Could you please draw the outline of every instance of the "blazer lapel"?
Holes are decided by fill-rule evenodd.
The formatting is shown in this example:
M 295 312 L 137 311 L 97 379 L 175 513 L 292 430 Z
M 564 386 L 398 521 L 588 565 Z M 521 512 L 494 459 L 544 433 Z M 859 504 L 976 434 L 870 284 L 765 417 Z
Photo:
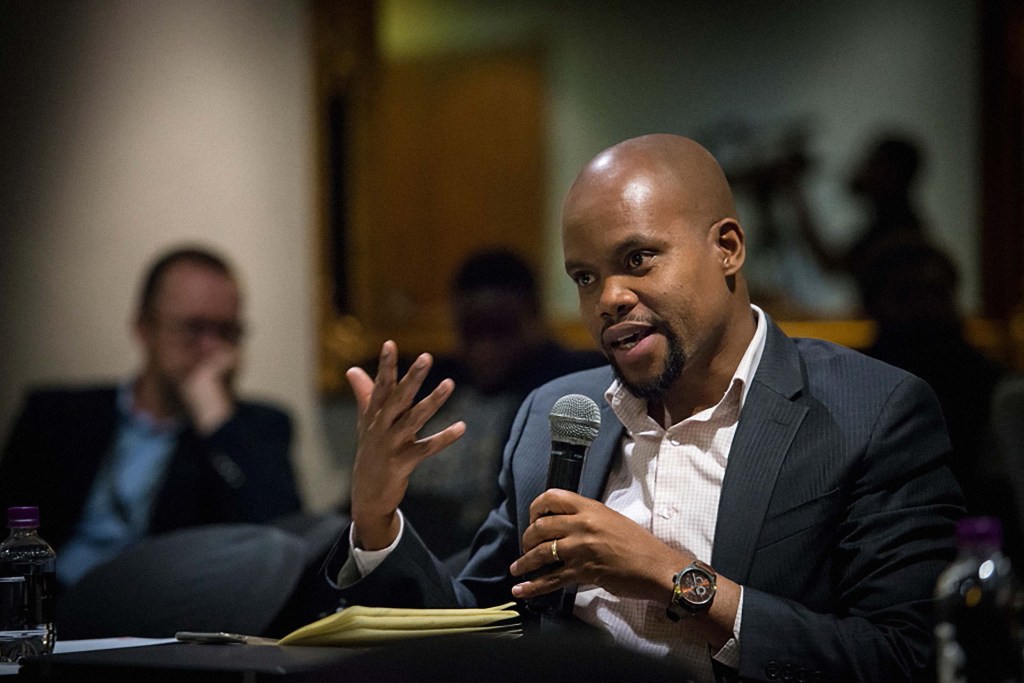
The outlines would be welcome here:
M 757 541 L 781 466 L 807 411 L 806 407 L 792 401 L 803 389 L 800 358 L 793 342 L 765 316 L 769 326 L 765 349 L 746 398 L 730 452 L 721 494 L 716 528 L 712 565 L 723 574 L 740 583 L 747 581 Z
M 624 428 L 608 403 L 602 398 L 598 403 L 601 408 L 601 426 L 598 435 L 588 451 L 581 479 L 580 494 L 586 497 L 600 500 L 616 454 Z

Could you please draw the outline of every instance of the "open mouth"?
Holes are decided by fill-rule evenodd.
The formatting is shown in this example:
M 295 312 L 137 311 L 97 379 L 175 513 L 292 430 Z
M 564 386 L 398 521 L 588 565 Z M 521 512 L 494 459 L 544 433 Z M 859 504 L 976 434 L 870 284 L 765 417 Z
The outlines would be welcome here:
M 612 342 L 612 348 L 632 349 L 643 337 L 647 336 L 646 333 L 641 333 L 637 332 L 626 337 Z
M 645 338 L 654 332 L 653 328 L 649 326 L 633 323 L 622 323 L 612 327 L 605 331 L 603 336 L 605 344 L 612 350 L 628 350 L 634 347 Z

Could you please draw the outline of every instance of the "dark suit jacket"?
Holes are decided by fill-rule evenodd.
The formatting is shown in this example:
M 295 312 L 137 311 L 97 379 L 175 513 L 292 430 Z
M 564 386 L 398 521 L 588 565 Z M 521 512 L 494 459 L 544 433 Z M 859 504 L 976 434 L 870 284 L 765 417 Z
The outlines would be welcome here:
M 289 453 L 292 430 L 290 418 L 278 409 L 267 405 L 239 402 L 235 415 L 206 440 L 188 428 L 180 436 L 151 515 L 150 534 L 206 523 L 233 522 L 263 522 L 300 508 Z M 30 393 L 9 437 L 0 462 L 0 511 L 11 505 L 38 505 L 41 517 L 41 533 L 60 554 L 60 546 L 70 538 L 85 506 L 93 481 L 116 436 L 118 417 L 115 386 L 94 388 L 46 390 Z
M 748 393 L 733 442 L 721 493 L 712 564 L 719 573 L 744 586 L 739 676 L 745 679 L 798 678 L 828 680 L 894 681 L 923 676 L 931 662 L 931 596 L 936 577 L 954 555 L 954 524 L 962 513 L 962 497 L 946 463 L 950 446 L 936 398 L 923 380 L 828 342 L 789 338 L 771 323 L 764 353 Z M 344 600 L 360 604 L 491 605 L 507 601 L 514 582 L 507 568 L 519 555 L 530 502 L 544 489 L 550 441 L 547 418 L 554 401 L 566 393 L 584 393 L 602 405 L 602 427 L 588 454 L 580 493 L 600 499 L 613 461 L 619 457 L 623 427 L 602 397 L 613 376 L 608 368 L 576 373 L 546 385 L 530 395 L 518 414 L 505 455 L 501 484 L 506 497 L 478 532 L 469 564 L 454 581 L 411 532 L 404 535 L 397 548 L 373 573 L 341 591 Z M 719 676 L 734 678 L 737 672 L 718 669 Z

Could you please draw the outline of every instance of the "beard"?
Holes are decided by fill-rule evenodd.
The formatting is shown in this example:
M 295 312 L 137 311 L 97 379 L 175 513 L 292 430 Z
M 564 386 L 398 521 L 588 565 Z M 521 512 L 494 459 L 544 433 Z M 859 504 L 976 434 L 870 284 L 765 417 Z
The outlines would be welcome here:
M 616 377 L 625 388 L 633 395 L 638 398 L 649 402 L 661 399 L 676 380 L 680 377 L 686 361 L 686 355 L 683 349 L 678 336 L 666 326 L 658 325 L 656 331 L 660 333 L 665 337 L 668 347 L 662 370 L 657 376 L 645 382 L 636 383 L 626 379 L 611 354 L 606 354 Z

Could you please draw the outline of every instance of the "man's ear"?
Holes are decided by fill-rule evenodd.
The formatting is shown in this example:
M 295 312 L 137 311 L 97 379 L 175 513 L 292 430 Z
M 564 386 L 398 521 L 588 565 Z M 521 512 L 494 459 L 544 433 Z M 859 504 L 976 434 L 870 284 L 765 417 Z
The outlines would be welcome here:
M 745 236 L 741 225 L 733 218 L 725 218 L 716 223 L 712 228 L 716 237 L 716 244 L 722 259 L 723 274 L 727 276 L 735 275 L 741 268 L 745 260 Z

